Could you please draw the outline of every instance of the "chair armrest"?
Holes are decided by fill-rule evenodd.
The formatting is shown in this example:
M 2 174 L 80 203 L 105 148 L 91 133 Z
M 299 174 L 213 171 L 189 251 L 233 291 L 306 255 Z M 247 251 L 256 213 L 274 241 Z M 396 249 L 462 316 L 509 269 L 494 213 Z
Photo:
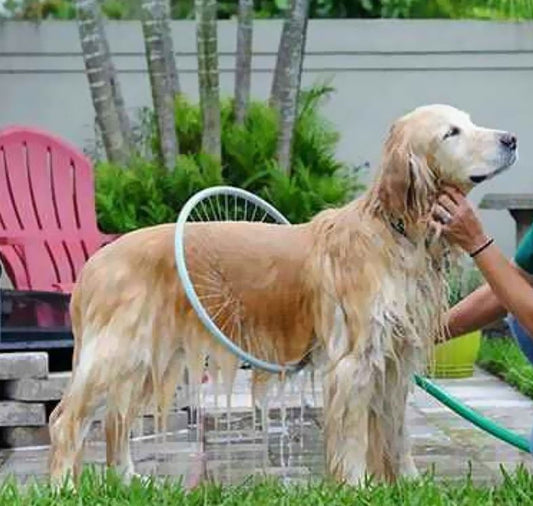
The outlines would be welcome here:
M 52 286 L 55 290 L 61 293 L 66 294 L 71 294 L 75 284 L 75 283 L 70 282 L 72 283 L 53 283 Z
M 123 235 L 124 234 L 103 234 L 102 232 L 102 246 L 106 245 L 114 241 Z

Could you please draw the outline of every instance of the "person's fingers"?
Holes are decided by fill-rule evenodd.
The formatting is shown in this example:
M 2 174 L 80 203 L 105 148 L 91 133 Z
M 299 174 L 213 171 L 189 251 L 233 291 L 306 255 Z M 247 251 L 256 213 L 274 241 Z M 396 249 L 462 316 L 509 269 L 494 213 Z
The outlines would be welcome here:
M 466 198 L 465 197 L 464 193 L 455 186 L 451 185 L 447 185 L 442 188 L 442 194 L 444 194 L 448 196 L 456 205 L 460 205 L 461 201 L 462 201 Z
M 434 219 L 430 219 L 430 223 L 431 227 L 435 230 L 438 236 L 445 235 L 449 234 L 449 227 L 441 222 L 441 221 Z
M 443 223 L 433 218 L 431 218 L 429 223 L 432 228 L 439 232 L 439 234 L 440 234 L 443 227 Z
M 439 196 L 438 200 L 438 204 L 439 204 L 451 214 L 453 215 L 456 210 L 458 206 L 456 202 L 449 196 L 447 194 L 443 194 Z
M 452 215 L 448 210 L 439 202 L 435 204 L 434 209 L 434 215 L 442 221 L 446 223 L 447 222 L 451 221 L 452 217 Z
M 441 228 L 443 227 L 443 222 L 437 217 L 432 217 L 430 220 L 432 225 L 437 226 Z
M 443 207 L 437 204 L 434 208 L 433 214 L 434 218 L 435 218 L 443 224 L 449 224 L 452 220 L 452 215 Z
M 454 184 L 451 184 L 450 187 L 452 188 L 452 192 L 457 196 L 462 197 L 466 197 L 466 195 L 464 191 L 458 186 Z

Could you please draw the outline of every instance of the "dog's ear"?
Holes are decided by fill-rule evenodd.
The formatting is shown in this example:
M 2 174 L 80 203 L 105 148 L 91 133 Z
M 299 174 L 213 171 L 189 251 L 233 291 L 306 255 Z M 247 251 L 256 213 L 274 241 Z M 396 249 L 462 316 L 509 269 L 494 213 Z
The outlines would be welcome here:
M 425 157 L 415 154 L 411 145 L 406 127 L 401 124 L 394 124 L 390 130 L 389 135 L 385 143 L 378 186 L 378 198 L 383 209 L 392 216 L 416 219 L 423 213 L 426 206 L 427 188 L 430 177 L 430 170 Z

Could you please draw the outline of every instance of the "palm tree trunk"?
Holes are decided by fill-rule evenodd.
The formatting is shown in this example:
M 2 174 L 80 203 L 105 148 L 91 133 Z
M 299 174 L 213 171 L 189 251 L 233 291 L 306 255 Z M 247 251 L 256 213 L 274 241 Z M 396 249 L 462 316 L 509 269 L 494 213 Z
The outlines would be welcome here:
M 114 102 L 119 118 L 122 134 L 127 144 L 129 152 L 131 151 L 133 142 L 130 122 L 126 111 L 125 104 L 115 67 L 112 60 L 109 44 L 105 32 L 104 25 L 101 13 L 99 11 L 97 19 L 98 28 L 103 46 L 102 50 L 103 52 L 104 63 L 106 68 L 107 78 L 111 85 Z
M 195 0 L 195 10 L 197 25 L 198 69 L 199 87 L 203 126 L 202 137 L 202 150 L 206 153 L 211 155 L 217 159 L 221 159 L 221 130 L 219 92 L 218 57 L 217 48 L 217 9 L 216 0 Z
M 250 95 L 251 77 L 252 43 L 252 36 L 253 4 L 253 0 L 239 0 L 237 39 L 236 75 L 235 84 L 235 110 L 236 122 L 243 125 L 245 118 Z
M 277 149 L 277 155 L 278 163 L 284 172 L 290 173 L 292 143 L 294 127 L 297 111 L 298 98 L 304 57 L 309 6 L 309 0 L 292 0 L 289 16 L 285 21 L 282 32 L 272 87 L 270 103 L 279 113 L 279 135 Z
M 164 27 L 163 18 L 166 10 L 161 0 L 143 0 L 142 6 L 143 10 L 142 25 L 146 51 L 147 64 L 149 73 L 152 95 L 160 142 L 161 156 L 163 163 L 167 170 L 173 170 L 178 152 L 178 142 L 176 134 L 174 112 L 174 101 L 164 49 Z
M 170 80 L 171 89 L 174 96 L 181 93 L 181 91 L 177 69 L 170 26 L 170 19 L 171 9 L 170 0 L 162 0 L 165 9 L 163 19 L 164 38 L 163 42 L 164 46 L 164 51 L 168 73 L 168 77 Z
M 270 99 L 270 106 L 276 110 L 279 110 L 282 81 L 284 75 L 284 71 L 288 64 L 291 44 L 291 27 L 290 18 L 287 16 L 283 24 L 278 51 L 271 88 Z
M 307 14 L 305 16 L 303 30 L 301 45 L 300 65 L 298 75 L 297 89 L 300 90 L 301 86 L 301 80 L 303 67 L 303 63 L 305 56 L 305 52 L 307 40 L 307 34 L 309 15 L 309 10 L 310 0 L 309 1 L 307 10 Z
M 105 149 L 109 161 L 119 164 L 125 164 L 129 157 L 128 144 L 122 132 L 119 114 L 115 105 L 112 86 L 108 78 L 109 62 L 106 62 L 102 33 L 98 26 L 99 8 L 97 0 L 76 0 L 76 9 L 80 39 L 89 86 L 97 120 L 101 130 Z

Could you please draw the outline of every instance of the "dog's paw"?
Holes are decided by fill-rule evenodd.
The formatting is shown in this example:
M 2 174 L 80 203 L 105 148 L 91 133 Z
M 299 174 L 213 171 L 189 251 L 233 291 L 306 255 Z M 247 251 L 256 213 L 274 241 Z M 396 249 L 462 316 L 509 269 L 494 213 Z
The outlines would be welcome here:
M 159 477 L 154 475 L 148 474 L 132 473 L 134 474 L 130 475 L 129 482 L 130 485 L 134 481 L 138 481 L 144 486 L 155 484 L 164 484 L 165 480 L 163 477 Z
M 405 457 L 401 467 L 400 472 L 402 478 L 411 479 L 417 479 L 420 475 L 420 474 L 417 468 L 411 455 Z
M 126 485 L 130 485 L 132 481 L 136 479 L 142 482 L 145 476 L 136 472 L 132 469 L 125 469 L 121 474 L 122 480 Z
M 50 486 L 53 491 L 57 494 L 66 493 L 66 492 L 70 493 L 76 490 L 76 484 L 74 479 L 71 473 L 68 473 L 61 476 L 50 476 Z

